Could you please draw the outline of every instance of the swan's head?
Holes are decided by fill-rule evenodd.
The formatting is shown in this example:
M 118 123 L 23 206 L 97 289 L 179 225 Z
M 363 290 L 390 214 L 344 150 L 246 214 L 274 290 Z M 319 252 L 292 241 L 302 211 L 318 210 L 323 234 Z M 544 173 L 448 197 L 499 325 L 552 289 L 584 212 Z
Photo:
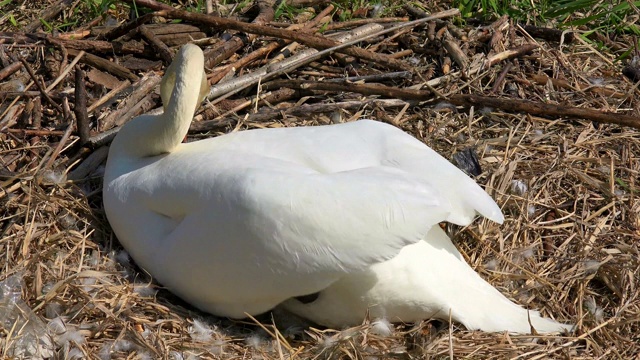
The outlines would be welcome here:
M 170 65 L 166 70 L 161 82 L 160 93 L 164 110 L 166 111 L 174 89 L 176 80 L 176 75 L 180 70 L 176 69 L 179 65 L 177 64 L 184 64 L 186 63 L 185 59 L 205 58 L 204 57 L 202 50 L 197 46 L 193 44 L 185 44 L 178 52 Z M 199 103 L 209 94 L 210 89 L 204 69 L 197 69 L 201 74 L 194 73 L 193 76 L 200 78 L 201 83 L 200 88 Z

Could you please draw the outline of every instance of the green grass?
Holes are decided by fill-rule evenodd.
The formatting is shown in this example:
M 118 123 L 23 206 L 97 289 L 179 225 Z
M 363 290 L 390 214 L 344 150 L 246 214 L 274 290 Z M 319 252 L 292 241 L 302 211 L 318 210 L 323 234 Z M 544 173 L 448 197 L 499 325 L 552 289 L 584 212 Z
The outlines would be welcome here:
M 454 0 L 453 4 L 460 9 L 463 18 L 478 17 L 486 19 L 497 18 L 505 14 L 520 21 L 538 21 L 543 20 L 544 14 L 549 7 L 551 0 L 533 1 L 535 0 L 518 0 L 514 1 L 504 0 Z
M 640 1 L 614 0 L 518 0 L 514 1 L 502 0 L 454 0 L 454 5 L 461 9 L 462 17 L 480 17 L 486 19 L 496 18 L 505 14 L 518 21 L 540 23 L 556 22 L 560 27 L 571 28 L 585 26 L 591 31 L 597 31 L 607 34 L 631 34 L 640 35 L 640 27 L 632 22 L 635 17 L 640 16 Z
M 107 12 L 107 10 L 111 9 L 115 7 L 116 0 L 83 0 L 83 2 L 88 9 L 91 18 L 99 16 Z
M 593 0 L 556 0 L 554 6 L 545 14 L 547 17 L 561 19 L 566 26 L 581 26 L 585 25 L 594 31 L 600 31 L 606 33 L 627 33 L 640 35 L 640 27 L 632 22 L 633 16 L 640 16 L 640 1 L 614 3 L 613 1 Z M 576 12 L 584 15 L 582 16 L 575 16 Z

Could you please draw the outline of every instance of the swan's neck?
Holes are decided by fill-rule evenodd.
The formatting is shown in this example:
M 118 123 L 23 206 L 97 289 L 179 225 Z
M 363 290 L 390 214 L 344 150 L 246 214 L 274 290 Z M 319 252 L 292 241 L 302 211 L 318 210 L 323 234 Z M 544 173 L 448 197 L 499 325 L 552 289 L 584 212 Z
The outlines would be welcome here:
M 132 120 L 121 129 L 112 146 L 117 148 L 119 152 L 123 152 L 126 156 L 143 157 L 154 156 L 171 152 L 181 143 L 187 133 L 195 111 L 202 99 L 201 91 L 203 85 L 202 81 L 204 74 L 204 58 L 201 50 L 194 45 L 185 47 L 180 51 L 167 71 L 163 80 L 163 86 L 173 86 L 168 104 L 165 102 L 165 113 L 156 116 L 144 115 Z M 162 101 L 168 101 L 164 95 Z

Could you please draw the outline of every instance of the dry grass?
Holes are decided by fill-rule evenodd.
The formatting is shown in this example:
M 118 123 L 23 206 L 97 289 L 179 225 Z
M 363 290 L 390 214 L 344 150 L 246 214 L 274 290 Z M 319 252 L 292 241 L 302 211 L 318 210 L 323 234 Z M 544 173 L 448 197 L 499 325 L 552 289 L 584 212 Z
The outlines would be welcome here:
M 481 219 L 465 229 L 450 228 L 456 244 L 472 266 L 488 281 L 513 300 L 558 320 L 578 324 L 578 331 L 570 336 L 518 336 L 467 331 L 454 323 L 450 328 L 431 321 L 413 325 L 396 325 L 389 336 L 382 325 L 366 323 L 353 329 L 323 330 L 303 326 L 283 314 L 273 315 L 280 326 L 274 327 L 269 316 L 241 322 L 217 318 L 198 312 L 156 285 L 128 259 L 109 228 L 101 204 L 101 167 L 82 180 L 67 181 L 63 174 L 76 164 L 70 141 L 59 155 L 51 157 L 60 137 L 0 133 L 0 212 L 0 279 L 22 279 L 22 311 L 33 311 L 54 336 L 55 358 L 270 359 L 361 359 L 394 358 L 398 359 L 463 357 L 489 359 L 604 358 L 630 359 L 640 355 L 640 208 L 638 181 L 640 170 L 640 130 L 575 120 L 538 118 L 527 115 L 492 112 L 488 109 L 436 111 L 426 107 L 413 107 L 402 113 L 391 109 L 363 109 L 357 113 L 342 113 L 345 119 L 372 117 L 394 122 L 447 157 L 468 147 L 476 148 L 484 173 L 476 179 L 495 198 L 507 217 L 502 226 Z M 638 114 L 638 88 L 623 79 L 613 54 L 595 51 L 589 44 L 579 42 L 559 50 L 558 45 L 539 42 L 541 50 L 517 63 L 519 67 L 508 73 L 504 91 L 526 99 Z M 594 79 L 603 79 L 605 87 L 626 95 L 621 99 L 570 89 L 529 83 L 526 75 L 544 73 L 568 80 L 572 84 L 594 83 Z M 442 93 L 482 93 L 491 88 L 501 69 L 496 66 L 467 81 L 456 77 L 436 88 Z M 20 329 L 20 322 L 1 315 L 0 355 L 8 358 L 28 328 Z M 324 115 L 311 119 L 289 118 L 260 123 L 239 123 L 238 128 L 311 125 L 330 122 Z M 22 104 L 2 100 L 0 112 Z M 0 305 L 11 304 L 6 295 Z

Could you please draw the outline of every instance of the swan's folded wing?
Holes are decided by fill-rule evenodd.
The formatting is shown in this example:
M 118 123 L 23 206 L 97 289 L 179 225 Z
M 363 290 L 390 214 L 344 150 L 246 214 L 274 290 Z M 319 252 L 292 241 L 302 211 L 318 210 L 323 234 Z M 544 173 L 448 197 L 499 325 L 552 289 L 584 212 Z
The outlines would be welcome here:
M 372 264 L 392 258 L 406 245 L 422 240 L 429 228 L 448 217 L 448 202 L 442 200 L 427 184 L 401 170 L 387 167 L 373 167 L 330 174 L 298 174 L 264 171 L 250 171 L 226 183 L 218 181 L 218 186 L 226 187 L 227 210 L 242 218 L 246 238 L 260 244 L 247 244 L 247 248 L 260 249 L 276 264 L 301 273 L 323 271 L 349 271 L 362 269 Z

